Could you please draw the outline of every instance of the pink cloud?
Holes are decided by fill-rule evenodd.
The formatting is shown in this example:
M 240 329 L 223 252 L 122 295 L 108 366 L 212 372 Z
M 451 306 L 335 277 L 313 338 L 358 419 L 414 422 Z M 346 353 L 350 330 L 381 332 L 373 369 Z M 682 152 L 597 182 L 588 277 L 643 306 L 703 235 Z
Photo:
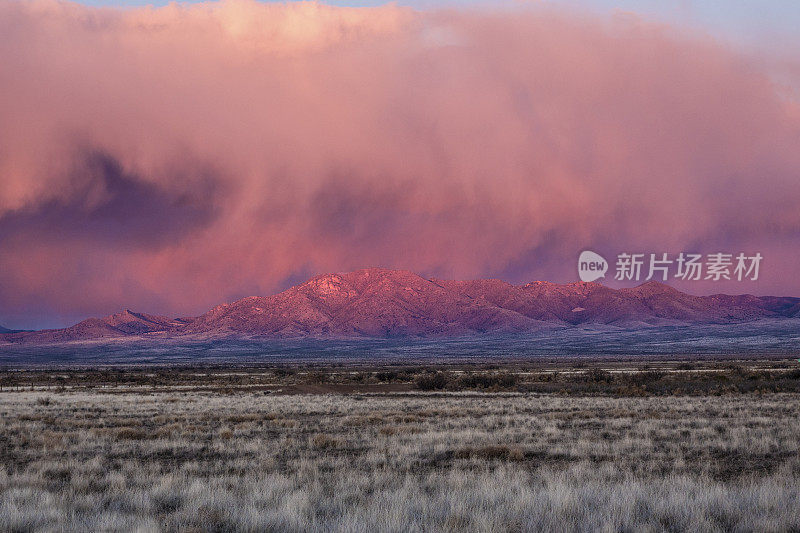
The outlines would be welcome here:
M 440 277 L 503 277 L 513 281 L 574 281 L 577 253 L 588 247 L 607 252 L 760 251 L 766 256 L 762 281 L 750 284 L 684 286 L 693 292 L 713 291 L 800 294 L 800 283 L 792 276 L 800 238 L 800 115 L 795 93 L 775 79 L 775 65 L 740 54 L 711 39 L 626 16 L 609 21 L 541 7 L 522 7 L 512 12 L 419 12 L 396 6 L 342 9 L 314 3 L 272 4 L 238 1 L 123 10 L 90 8 L 67 2 L 7 2 L 0 4 L 0 87 L 4 96 L 0 103 L 0 272 L 0 322 L 106 313 L 124 307 L 184 316 L 242 295 L 271 293 L 307 275 L 372 266 L 405 268 Z

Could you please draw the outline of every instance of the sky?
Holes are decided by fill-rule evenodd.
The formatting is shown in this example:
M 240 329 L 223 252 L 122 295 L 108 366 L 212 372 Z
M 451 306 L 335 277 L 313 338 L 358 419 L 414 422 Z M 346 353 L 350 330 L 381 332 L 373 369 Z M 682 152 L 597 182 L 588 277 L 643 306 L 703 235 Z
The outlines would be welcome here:
M 605 0 L 472 4 L 435 2 L 344 7 L 315 3 L 264 3 L 248 0 L 138 7 L 126 4 L 96 6 L 56 0 L 0 0 L 0 125 L 0 325 L 13 328 L 57 327 L 126 309 L 172 316 L 194 316 L 221 302 L 277 292 L 314 275 L 375 266 L 408 269 L 430 277 L 459 279 L 493 277 L 521 284 L 533 280 L 576 282 L 578 254 L 588 248 L 613 261 L 618 253 L 760 253 L 764 257 L 758 281 L 669 282 L 695 295 L 725 292 L 800 296 L 796 267 L 800 239 L 800 50 L 790 29 L 800 17 L 791 3 L 752 2 L 609 2 Z
M 779 40 L 785 41 L 796 40 L 800 21 L 800 3 L 793 0 L 610 0 L 538 0 L 543 3 L 602 14 L 623 11 L 634 13 L 649 19 L 698 28 L 730 40 L 758 46 Z M 524 2 L 520 0 L 402 0 L 394 3 L 419 9 L 456 8 L 512 8 Z M 169 0 L 84 0 L 85 5 L 126 7 L 149 5 L 162 6 L 168 4 Z M 333 0 L 324 2 L 328 5 L 350 7 L 374 7 L 388 3 L 377 0 Z

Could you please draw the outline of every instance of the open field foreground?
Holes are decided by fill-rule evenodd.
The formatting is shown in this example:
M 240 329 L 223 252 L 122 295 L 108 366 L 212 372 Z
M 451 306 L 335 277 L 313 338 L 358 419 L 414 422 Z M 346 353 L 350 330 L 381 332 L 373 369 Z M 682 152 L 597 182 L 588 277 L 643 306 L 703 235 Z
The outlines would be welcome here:
M 651 396 L 455 391 L 330 394 L 279 394 L 263 391 L 150 390 L 133 388 L 111 392 L 98 388 L 5 389 L 0 395 L 0 531 L 106 530 L 173 531 L 589 531 L 783 531 L 800 529 L 800 393 L 765 392 Z

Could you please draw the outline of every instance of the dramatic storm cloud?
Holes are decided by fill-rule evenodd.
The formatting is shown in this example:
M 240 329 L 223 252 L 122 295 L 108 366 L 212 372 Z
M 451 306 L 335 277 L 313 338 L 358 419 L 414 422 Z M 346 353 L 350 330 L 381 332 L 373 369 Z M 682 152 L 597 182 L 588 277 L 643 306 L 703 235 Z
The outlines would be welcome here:
M 792 64 L 750 57 L 708 37 L 626 16 L 601 19 L 534 6 L 503 11 L 418 11 L 391 5 L 378 8 L 335 8 L 314 3 L 274 4 L 234 1 L 123 10 L 90 8 L 67 2 L 0 2 L 0 276 L 0 324 L 16 326 L 51 324 L 128 307 L 172 315 L 192 315 L 220 302 L 251 294 L 269 294 L 314 274 L 373 266 L 404 268 L 437 277 L 501 277 L 511 281 L 575 281 L 577 253 L 587 248 L 611 255 L 621 252 L 760 252 L 765 256 L 760 282 L 682 285 L 687 291 L 800 294 L 796 268 L 800 231 L 800 117 Z

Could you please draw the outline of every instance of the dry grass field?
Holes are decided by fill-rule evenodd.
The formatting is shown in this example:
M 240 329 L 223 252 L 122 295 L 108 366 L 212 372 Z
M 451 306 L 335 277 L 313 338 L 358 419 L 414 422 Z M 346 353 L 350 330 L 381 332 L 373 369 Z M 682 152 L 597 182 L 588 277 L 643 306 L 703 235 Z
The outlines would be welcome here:
M 251 373 L 260 388 L 219 371 L 211 382 L 203 372 L 190 374 L 207 385 L 217 383 L 217 388 L 164 380 L 153 386 L 132 379 L 110 383 L 93 375 L 38 374 L 37 380 L 8 376 L 0 396 L 0 531 L 688 531 L 800 531 L 800 393 L 759 389 L 742 393 L 730 387 L 686 394 L 643 394 L 636 388 L 585 391 L 564 387 L 558 392 L 527 391 L 525 378 L 473 379 L 448 372 L 443 386 L 426 391 L 436 372 L 409 375 L 368 372 L 361 389 L 320 394 L 299 393 L 300 382 L 311 388 L 342 380 L 341 374 L 281 372 Z M 615 379 L 595 369 L 578 369 L 575 383 L 613 383 Z M 776 370 L 780 389 L 788 389 L 784 370 Z M 376 393 L 374 383 L 386 383 L 386 389 Z

